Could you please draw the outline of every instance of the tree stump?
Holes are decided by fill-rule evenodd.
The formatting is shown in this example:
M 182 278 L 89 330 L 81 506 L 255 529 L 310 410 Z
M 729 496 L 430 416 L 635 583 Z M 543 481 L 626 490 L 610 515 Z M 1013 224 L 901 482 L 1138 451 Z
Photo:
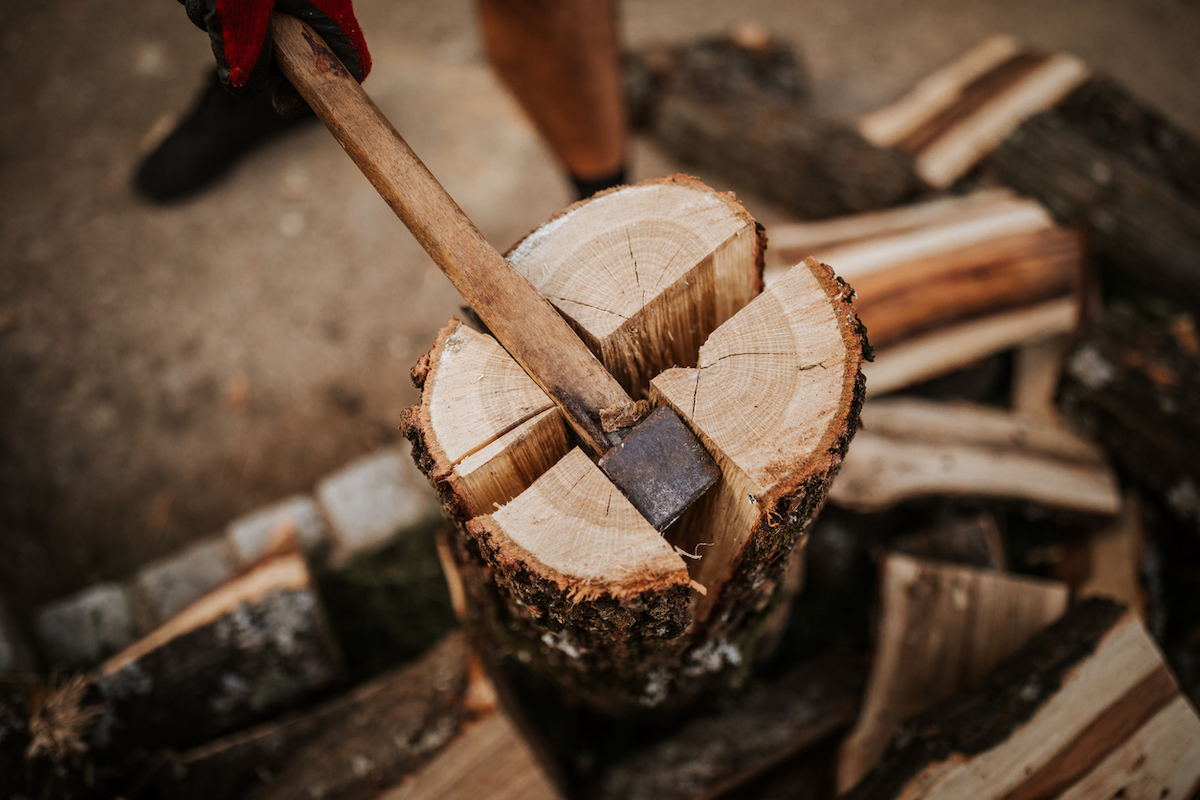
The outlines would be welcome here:
M 419 465 L 433 483 L 457 525 L 448 549 L 465 596 L 468 624 L 534 668 L 604 709 L 619 711 L 677 703 L 744 673 L 772 603 L 778 602 L 789 555 L 820 508 L 857 423 L 864 390 L 860 367 L 866 342 L 851 301 L 852 291 L 827 268 L 809 258 L 760 295 L 764 242 L 762 231 L 736 200 L 685 176 L 674 176 L 604 193 L 567 209 L 516 245 L 507 257 L 553 303 L 633 397 L 672 407 L 704 443 L 722 470 L 722 480 L 662 536 L 655 531 L 574 443 L 553 403 L 492 338 L 453 319 L 412 373 L 423 400 L 406 414 L 403 426 Z

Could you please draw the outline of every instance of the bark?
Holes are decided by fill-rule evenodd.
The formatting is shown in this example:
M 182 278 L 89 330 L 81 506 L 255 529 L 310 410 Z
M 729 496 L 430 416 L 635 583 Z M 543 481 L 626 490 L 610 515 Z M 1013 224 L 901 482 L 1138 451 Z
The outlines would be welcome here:
M 1200 721 L 1178 689 L 1152 640 L 1136 618 L 1111 600 L 1093 599 L 1082 602 L 990 674 L 982 683 L 904 726 L 877 767 L 845 797 L 854 800 L 919 796 L 931 798 L 975 796 L 1025 798 L 1054 796 L 1079 797 L 1188 797 L 1200 783 Z

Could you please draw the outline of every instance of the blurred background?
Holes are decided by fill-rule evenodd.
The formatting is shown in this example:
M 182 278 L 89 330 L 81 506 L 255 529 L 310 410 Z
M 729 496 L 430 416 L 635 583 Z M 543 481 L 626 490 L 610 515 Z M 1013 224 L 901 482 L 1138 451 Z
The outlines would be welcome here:
M 407 373 L 462 301 L 320 124 L 309 124 L 252 155 L 210 191 L 185 202 L 159 207 L 137 197 L 130 184 L 133 171 L 192 103 L 213 63 L 208 41 L 173 0 L 45 0 L 8 6 L 0 46 L 0 592 L 18 615 L 94 580 L 123 577 L 140 564 L 213 532 L 240 513 L 299 490 L 353 457 L 397 438 L 400 413 L 417 398 Z M 1197 136 L 1200 128 L 1200 4 L 1186 0 L 841 0 L 837 2 L 630 0 L 622 4 L 625 46 L 688 40 L 752 19 L 795 48 L 807 64 L 817 107 L 846 119 L 886 103 L 990 33 L 1007 32 L 1032 45 L 1075 53 Z M 533 129 L 486 65 L 470 0 L 358 0 L 355 6 L 376 63 L 366 89 L 493 244 L 502 250 L 572 200 L 567 181 Z M 631 167 L 633 181 L 679 171 L 650 141 L 636 139 Z M 788 215 L 717 177 L 700 174 L 717 188 L 733 189 L 768 230 Z

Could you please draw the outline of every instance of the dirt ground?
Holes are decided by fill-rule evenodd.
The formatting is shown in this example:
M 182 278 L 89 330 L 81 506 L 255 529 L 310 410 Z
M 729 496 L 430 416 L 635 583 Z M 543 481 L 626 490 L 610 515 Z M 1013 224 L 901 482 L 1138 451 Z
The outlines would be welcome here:
M 416 398 L 407 372 L 459 304 L 453 290 L 324 130 L 313 124 L 257 153 L 210 193 L 167 208 L 144 203 L 131 190 L 130 177 L 139 160 L 189 104 L 211 59 L 207 41 L 172 0 L 45 0 L 9 6 L 0 40 L 0 562 L 0 591 L 19 612 L 99 578 L 117 577 L 256 506 L 299 490 L 356 455 L 396 437 L 399 414 Z M 882 104 L 989 32 L 1009 32 L 1042 47 L 1072 51 L 1113 76 L 1200 136 L 1200 4 L 1187 0 L 808 0 L 631 0 L 622 7 L 627 44 L 694 37 L 756 18 L 804 52 L 819 105 L 834 115 L 852 115 Z M 367 89 L 489 239 L 502 249 L 568 202 L 568 186 L 521 113 L 492 77 L 482 57 L 470 0 L 358 0 L 356 6 L 376 62 Z M 634 179 L 678 170 L 645 142 L 634 144 Z M 769 226 L 779 211 L 743 195 L 752 212 Z

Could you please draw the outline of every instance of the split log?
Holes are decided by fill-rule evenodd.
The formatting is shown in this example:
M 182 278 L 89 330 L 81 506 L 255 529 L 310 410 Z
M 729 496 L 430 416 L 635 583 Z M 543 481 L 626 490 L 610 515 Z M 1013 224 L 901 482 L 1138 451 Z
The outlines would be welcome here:
M 866 672 L 861 657 L 840 649 L 805 663 L 743 697 L 726 710 L 698 718 L 647 749 L 604 770 L 596 791 L 587 795 L 598 800 L 705 800 L 740 786 L 775 765 L 819 743 L 854 721 Z
M 926 77 L 907 95 L 891 105 L 865 115 L 857 121 L 860 133 L 879 148 L 894 147 L 913 155 L 915 172 L 926 184 L 942 189 L 970 171 L 979 161 L 998 146 L 1029 117 L 1053 107 L 1088 78 L 1088 68 L 1074 56 L 1024 50 L 1009 36 L 993 36 L 945 67 Z
M 1074 328 L 1083 278 L 1083 242 L 1077 233 L 1058 227 L 1042 206 L 1001 191 L 987 191 L 961 198 L 933 200 L 908 207 L 818 223 L 784 225 L 771 232 L 773 242 L 783 241 L 784 258 L 804 253 L 831 264 L 856 288 L 856 306 L 876 348 L 876 362 L 866 367 L 869 392 L 874 396 L 941 375 L 1004 349 Z
M 340 658 L 330 635 L 309 573 L 301 554 L 289 554 L 269 559 L 196 601 L 160 627 L 103 663 L 96 672 L 97 689 L 114 710 L 113 735 L 130 739 L 145 738 L 160 745 L 183 746 L 197 744 L 246 725 L 292 705 L 334 680 L 341 670 Z
M 1063 561 L 1077 565 L 1072 576 L 1063 575 L 1062 579 L 1071 583 L 1075 597 L 1109 597 L 1131 608 L 1141 619 L 1146 620 L 1147 597 L 1141 579 L 1141 570 L 1147 541 L 1141 500 L 1135 492 L 1126 492 L 1120 515 L 1113 523 L 1093 533 L 1073 548 L 1077 551 L 1074 556 L 1068 555 Z
M 1068 357 L 1062 390 L 1063 412 L 1089 436 L 1102 445 L 1129 478 L 1163 499 L 1168 507 L 1183 520 L 1200 530 L 1200 422 L 1195 411 L 1200 407 L 1200 349 L 1194 327 L 1186 317 L 1179 317 L 1172 327 L 1149 322 L 1126 309 L 1113 309 L 1097 322 Z
M 381 795 L 380 800 L 475 800 L 482 797 L 491 800 L 559 800 L 562 796 L 537 759 L 534 752 L 510 719 L 504 714 L 497 713 L 471 725 L 430 762 L 398 787 Z
M 1200 308 L 1200 176 L 1200 142 L 1135 101 L 1126 91 L 1108 79 L 1097 79 L 1082 86 L 1058 108 L 1028 120 L 987 160 L 987 168 L 1002 182 L 1045 203 L 1063 223 L 1086 226 L 1091 235 L 1093 248 L 1102 265 L 1112 265 L 1169 299 Z
M 874 511 L 915 498 L 977 496 L 1024 501 L 1087 515 L 1113 516 L 1121 506 L 1116 478 L 1108 467 L 1101 451 L 1089 442 L 1062 428 L 1000 410 L 963 403 L 944 403 L 904 398 L 868 402 L 864 411 L 864 430 L 858 434 L 830 494 L 830 502 L 857 511 Z
M 174 756 L 158 778 L 161 794 L 182 800 L 220 796 L 244 796 L 256 798 L 298 797 L 312 791 L 325 798 L 358 797 L 395 785 L 429 761 L 470 724 L 498 712 L 494 690 L 461 633 L 450 635 L 418 661 L 372 680 L 312 710 L 264 723 Z
M 902 536 L 891 545 L 895 552 L 920 558 L 988 569 L 1004 569 L 1006 560 L 1003 542 L 995 514 L 986 511 L 964 516 L 959 516 L 943 521 L 929 529 Z
M 907 154 L 873 146 L 849 125 L 825 117 L 805 101 L 807 79 L 790 50 L 761 31 L 743 32 L 676 47 L 658 47 L 627 59 L 627 85 L 641 89 L 633 102 L 635 119 L 643 121 L 666 152 L 680 161 L 709 170 L 739 187 L 775 201 L 802 218 L 821 218 L 891 206 L 918 189 Z
M 881 756 L 898 725 L 975 683 L 1062 615 L 1068 604 L 1068 590 L 1065 584 L 919 560 L 894 553 L 886 558 L 882 567 L 880 599 L 882 610 L 875 654 L 858 723 L 842 745 L 838 757 L 838 790 L 843 793 L 859 782 Z
M 1010 394 L 1011 406 L 1017 413 L 1035 418 L 1049 424 L 1058 424 L 1061 420 L 1055 403 L 1068 345 L 1066 337 L 1054 337 L 1025 345 L 1017 349 L 1014 355 L 1012 385 Z
M 903 797 L 952 798 L 1130 797 L 1135 798 L 1189 797 L 1200 785 L 1200 718 L 1179 691 L 1173 675 L 1138 618 L 1110 600 L 1094 599 L 1082 602 L 989 675 L 981 684 L 904 726 L 876 768 L 846 796 L 847 800 L 878 800 Z
M 70 798 L 108 797 L 137 783 L 158 763 L 165 748 L 186 748 L 249 725 L 306 699 L 338 677 L 341 661 L 328 633 L 309 573 L 301 556 L 293 553 L 272 557 L 192 603 L 165 624 L 103 663 L 95 674 L 83 675 L 39 692 L 26 709 L 30 740 L 43 739 L 46 745 L 26 749 L 25 774 L 32 783 L 31 795 Z
M 598 703 L 618 709 L 676 701 L 746 666 L 757 627 L 783 577 L 788 555 L 819 507 L 855 426 L 862 389 L 859 367 L 864 343 L 846 288 L 827 268 L 810 260 L 751 302 L 760 285 L 763 246 L 754 222 L 731 197 L 714 192 L 691 178 L 675 177 L 613 191 L 575 205 L 518 244 L 508 257 L 557 307 L 633 396 L 671 406 L 699 436 L 723 470 L 723 480 L 663 537 L 652 530 L 586 457 L 572 450 L 557 411 L 490 339 L 453 322 L 413 372 L 423 400 L 403 421 L 416 457 L 460 527 L 449 547 L 468 602 L 468 620 L 505 647 L 519 649 L 532 665 Z

